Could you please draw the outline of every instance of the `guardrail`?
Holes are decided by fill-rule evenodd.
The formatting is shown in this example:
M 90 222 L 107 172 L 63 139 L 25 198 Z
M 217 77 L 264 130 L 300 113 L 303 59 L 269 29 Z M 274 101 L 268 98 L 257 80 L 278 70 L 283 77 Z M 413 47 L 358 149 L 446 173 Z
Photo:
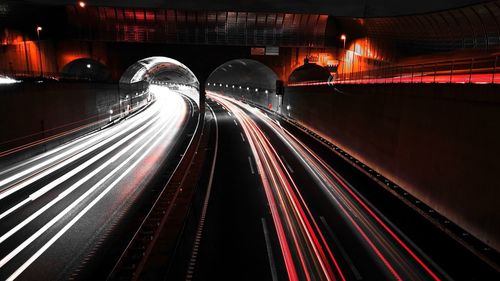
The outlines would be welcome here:
M 15 71 L 3 69 L 0 69 L 0 76 L 4 76 L 9 77 L 15 79 L 46 79 L 50 80 L 81 81 L 90 81 L 94 82 L 96 81 L 103 82 L 108 80 L 96 80 L 91 77 L 87 74 L 77 75 L 64 75 L 60 72 L 43 72 L 43 74 L 38 71 L 34 72 L 35 71 Z
M 340 73 L 328 81 L 307 81 L 296 83 L 291 83 L 287 86 L 329 85 L 338 84 L 369 84 L 392 83 L 459 83 L 464 84 L 468 83 L 483 84 L 495 84 L 500 83 L 500 73 L 497 73 L 500 66 L 499 57 L 493 57 L 462 59 L 440 62 L 403 65 L 391 65 L 363 71 L 355 71 Z
M 193 134 L 177 165 L 162 175 L 166 178 L 166 183 L 159 185 L 161 191 L 125 249 L 106 280 L 138 280 L 142 271 L 147 267 L 150 272 L 167 267 L 174 249 L 178 234 L 182 230 L 184 217 L 190 204 L 180 203 L 182 197 L 191 196 L 196 184 L 196 178 L 193 171 L 199 171 L 203 162 L 200 160 L 204 153 L 197 153 L 203 149 L 203 143 L 208 135 L 204 117 L 201 112 Z M 168 221 L 171 222 L 168 229 L 164 228 Z M 147 259 L 154 259 L 153 266 Z M 177 220 L 173 224 L 170 220 Z M 153 253 L 156 247 L 157 252 Z

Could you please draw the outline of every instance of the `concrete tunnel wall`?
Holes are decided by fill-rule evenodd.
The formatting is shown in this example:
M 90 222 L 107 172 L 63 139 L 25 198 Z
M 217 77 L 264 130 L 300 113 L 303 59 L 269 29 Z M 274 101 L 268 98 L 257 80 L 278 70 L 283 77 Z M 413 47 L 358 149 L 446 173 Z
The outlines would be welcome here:
M 117 84 L 103 83 L 63 82 L 53 82 L 47 81 L 42 83 L 25 82 L 6 85 L 0 85 L 0 103 L 1 107 L 0 114 L 0 132 L 0 151 L 2 151 L 44 138 L 56 135 L 56 134 L 96 122 L 95 124 L 67 137 L 61 138 L 29 151 L 33 154 L 41 152 L 106 124 L 111 116 L 110 108 L 115 118 L 119 112 L 119 93 Z M 23 154 L 20 158 L 32 156 Z M 6 164 L 3 160 L 2 158 L 2 164 Z
M 495 249 L 500 250 L 500 203 L 500 189 L 497 184 L 500 152 L 500 104 L 499 87 L 494 85 L 402 85 L 343 85 L 338 92 L 327 86 L 303 87 L 290 87 L 286 89 L 283 104 L 284 113 L 315 130 L 349 153 L 399 185 L 415 196 Z M 285 110 L 288 104 L 291 110 Z

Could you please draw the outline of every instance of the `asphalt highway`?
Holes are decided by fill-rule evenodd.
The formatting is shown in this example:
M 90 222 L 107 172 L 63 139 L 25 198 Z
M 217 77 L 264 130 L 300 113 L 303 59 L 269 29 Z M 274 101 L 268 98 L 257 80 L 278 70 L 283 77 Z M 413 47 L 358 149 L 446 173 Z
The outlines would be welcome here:
M 123 237 L 113 236 L 112 230 L 146 189 L 163 161 L 168 158 L 181 133 L 193 116 L 195 105 L 188 97 L 169 91 L 165 88 L 156 87 L 156 100 L 140 112 L 113 125 L 79 138 L 39 155 L 0 170 L 0 280 L 55 280 L 76 278 L 78 271 L 94 258 L 95 251 L 102 244 L 109 240 L 119 240 Z
M 219 128 L 219 144 L 217 161 L 203 233 L 196 249 L 197 259 L 191 261 L 186 280 L 203 280 L 419 280 L 487 280 L 498 277 L 498 272 L 479 261 L 457 243 L 445 241 L 441 247 L 445 234 L 420 221 L 410 209 L 397 214 L 392 213 L 388 207 L 395 206 L 394 211 L 400 212 L 401 207 L 380 190 L 381 196 L 387 206 L 375 204 L 362 193 L 364 186 L 356 187 L 357 183 L 348 181 L 321 155 L 287 126 L 281 124 L 279 119 L 247 104 L 209 91 L 208 103 L 216 115 Z M 407 223 L 420 227 L 415 233 L 406 232 L 410 227 L 400 227 L 391 220 L 399 215 L 404 218 L 407 212 Z M 418 238 L 427 234 L 435 236 L 435 244 L 430 237 L 425 241 Z M 443 255 L 456 255 L 448 258 L 450 262 L 443 262 Z

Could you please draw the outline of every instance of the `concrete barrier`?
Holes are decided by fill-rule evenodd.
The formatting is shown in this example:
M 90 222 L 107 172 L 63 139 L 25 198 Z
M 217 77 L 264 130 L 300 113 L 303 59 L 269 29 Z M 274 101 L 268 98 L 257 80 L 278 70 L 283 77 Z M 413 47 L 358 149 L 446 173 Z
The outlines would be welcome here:
M 15 155 L 3 155 L 0 163 L 4 165 L 33 155 L 58 145 L 78 136 L 99 128 L 109 122 L 110 118 L 114 119 L 120 117 L 120 96 L 117 84 L 105 83 L 69 82 L 45 81 L 41 83 L 33 82 L 25 82 L 0 86 L 0 153 L 31 143 L 37 144 L 22 153 L 12 153 Z
M 340 147 L 396 183 L 418 198 L 494 248 L 500 251 L 500 189 L 498 184 L 500 147 L 500 86 L 491 85 L 409 84 L 383 85 L 342 85 L 337 87 L 325 86 L 287 87 L 283 103 L 283 114 L 291 117 L 329 138 Z

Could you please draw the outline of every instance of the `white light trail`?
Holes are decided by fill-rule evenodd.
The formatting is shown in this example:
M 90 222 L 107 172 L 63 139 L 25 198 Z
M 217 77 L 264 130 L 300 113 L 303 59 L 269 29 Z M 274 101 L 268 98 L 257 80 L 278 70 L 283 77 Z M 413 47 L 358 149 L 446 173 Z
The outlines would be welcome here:
M 0 187 L 4 186 L 0 193 L 0 200 L 1 200 L 23 188 L 57 170 L 75 161 L 97 149 L 111 142 L 129 132 L 127 129 L 132 129 L 134 125 L 135 125 L 145 120 L 150 116 L 142 116 L 131 124 L 127 124 L 127 127 L 117 131 L 115 130 L 108 132 L 101 138 L 97 139 L 97 144 L 96 144 L 96 139 L 89 139 L 88 141 L 81 143 L 67 151 L 58 154 L 54 157 L 17 173 L 7 178 L 0 181 Z M 6 188 L 6 185 L 31 173 L 36 172 L 41 169 L 43 169 L 34 175 L 18 183 Z M 51 166 L 45 169 L 42 168 L 49 166 Z
M 21 207 L 27 203 L 35 200 L 44 194 L 60 184 L 83 170 L 91 165 L 123 144 L 143 131 L 149 126 L 158 120 L 158 118 L 155 118 L 150 121 L 113 145 L 85 162 L 77 167 L 43 187 L 33 193 L 25 199 L 1 214 L 0 215 L 0 220 Z M 4 242 L 3 235 L 0 239 L 0 243 Z
M 144 159 L 157 144 L 169 134 L 168 143 L 172 143 L 173 137 L 172 130 L 177 126 L 180 119 L 170 118 L 169 122 L 161 122 L 153 127 L 148 129 L 146 134 L 143 135 L 96 169 L 64 191 L 54 200 L 32 215 L 36 217 L 46 210 L 51 206 L 72 192 L 72 191 L 105 168 L 110 164 L 118 160 L 121 156 L 130 151 L 135 150 L 130 156 L 98 182 L 49 222 L 0 261 L 0 268 L 4 266 L 8 262 L 47 230 L 61 219 L 114 175 L 127 164 L 148 145 L 153 143 L 134 163 L 129 166 L 125 172 L 121 173 L 119 177 L 109 186 L 83 210 L 75 217 L 34 255 L 27 261 L 9 278 L 13 279 L 21 273 L 39 256 L 51 245 L 95 204 L 124 177 Z M 177 103 L 183 103 L 184 106 L 179 106 L 175 104 L 170 104 L 171 108 L 173 106 L 174 110 L 168 111 L 172 116 L 178 116 L 185 112 L 186 108 L 183 99 L 178 97 Z M 134 149 L 140 142 L 145 142 L 138 148 Z M 2 237 L 1 242 L 7 239 Z M 181 108 L 185 111 L 180 112 Z M 160 138 L 156 137 L 161 134 Z
M 7 280 L 14 280 L 30 265 L 40 256 L 53 244 L 72 226 L 96 204 L 128 174 L 133 169 L 138 165 L 159 142 L 163 138 L 157 138 L 149 148 L 132 164 L 114 181 L 81 211 L 41 248 L 16 270 Z M 48 223 L 12 252 L 0 262 L 0 268 L 5 264 L 4 259 L 10 256 L 9 260 L 42 234 L 49 228 L 60 220 L 65 215 L 69 212 L 119 170 L 125 166 L 132 159 L 145 147 L 150 144 L 162 131 L 165 136 L 169 130 L 165 130 L 165 125 L 159 130 L 148 140 L 130 156 L 110 173 L 76 200 L 69 206 L 55 217 Z M 12 257 L 9 255 L 14 254 Z

